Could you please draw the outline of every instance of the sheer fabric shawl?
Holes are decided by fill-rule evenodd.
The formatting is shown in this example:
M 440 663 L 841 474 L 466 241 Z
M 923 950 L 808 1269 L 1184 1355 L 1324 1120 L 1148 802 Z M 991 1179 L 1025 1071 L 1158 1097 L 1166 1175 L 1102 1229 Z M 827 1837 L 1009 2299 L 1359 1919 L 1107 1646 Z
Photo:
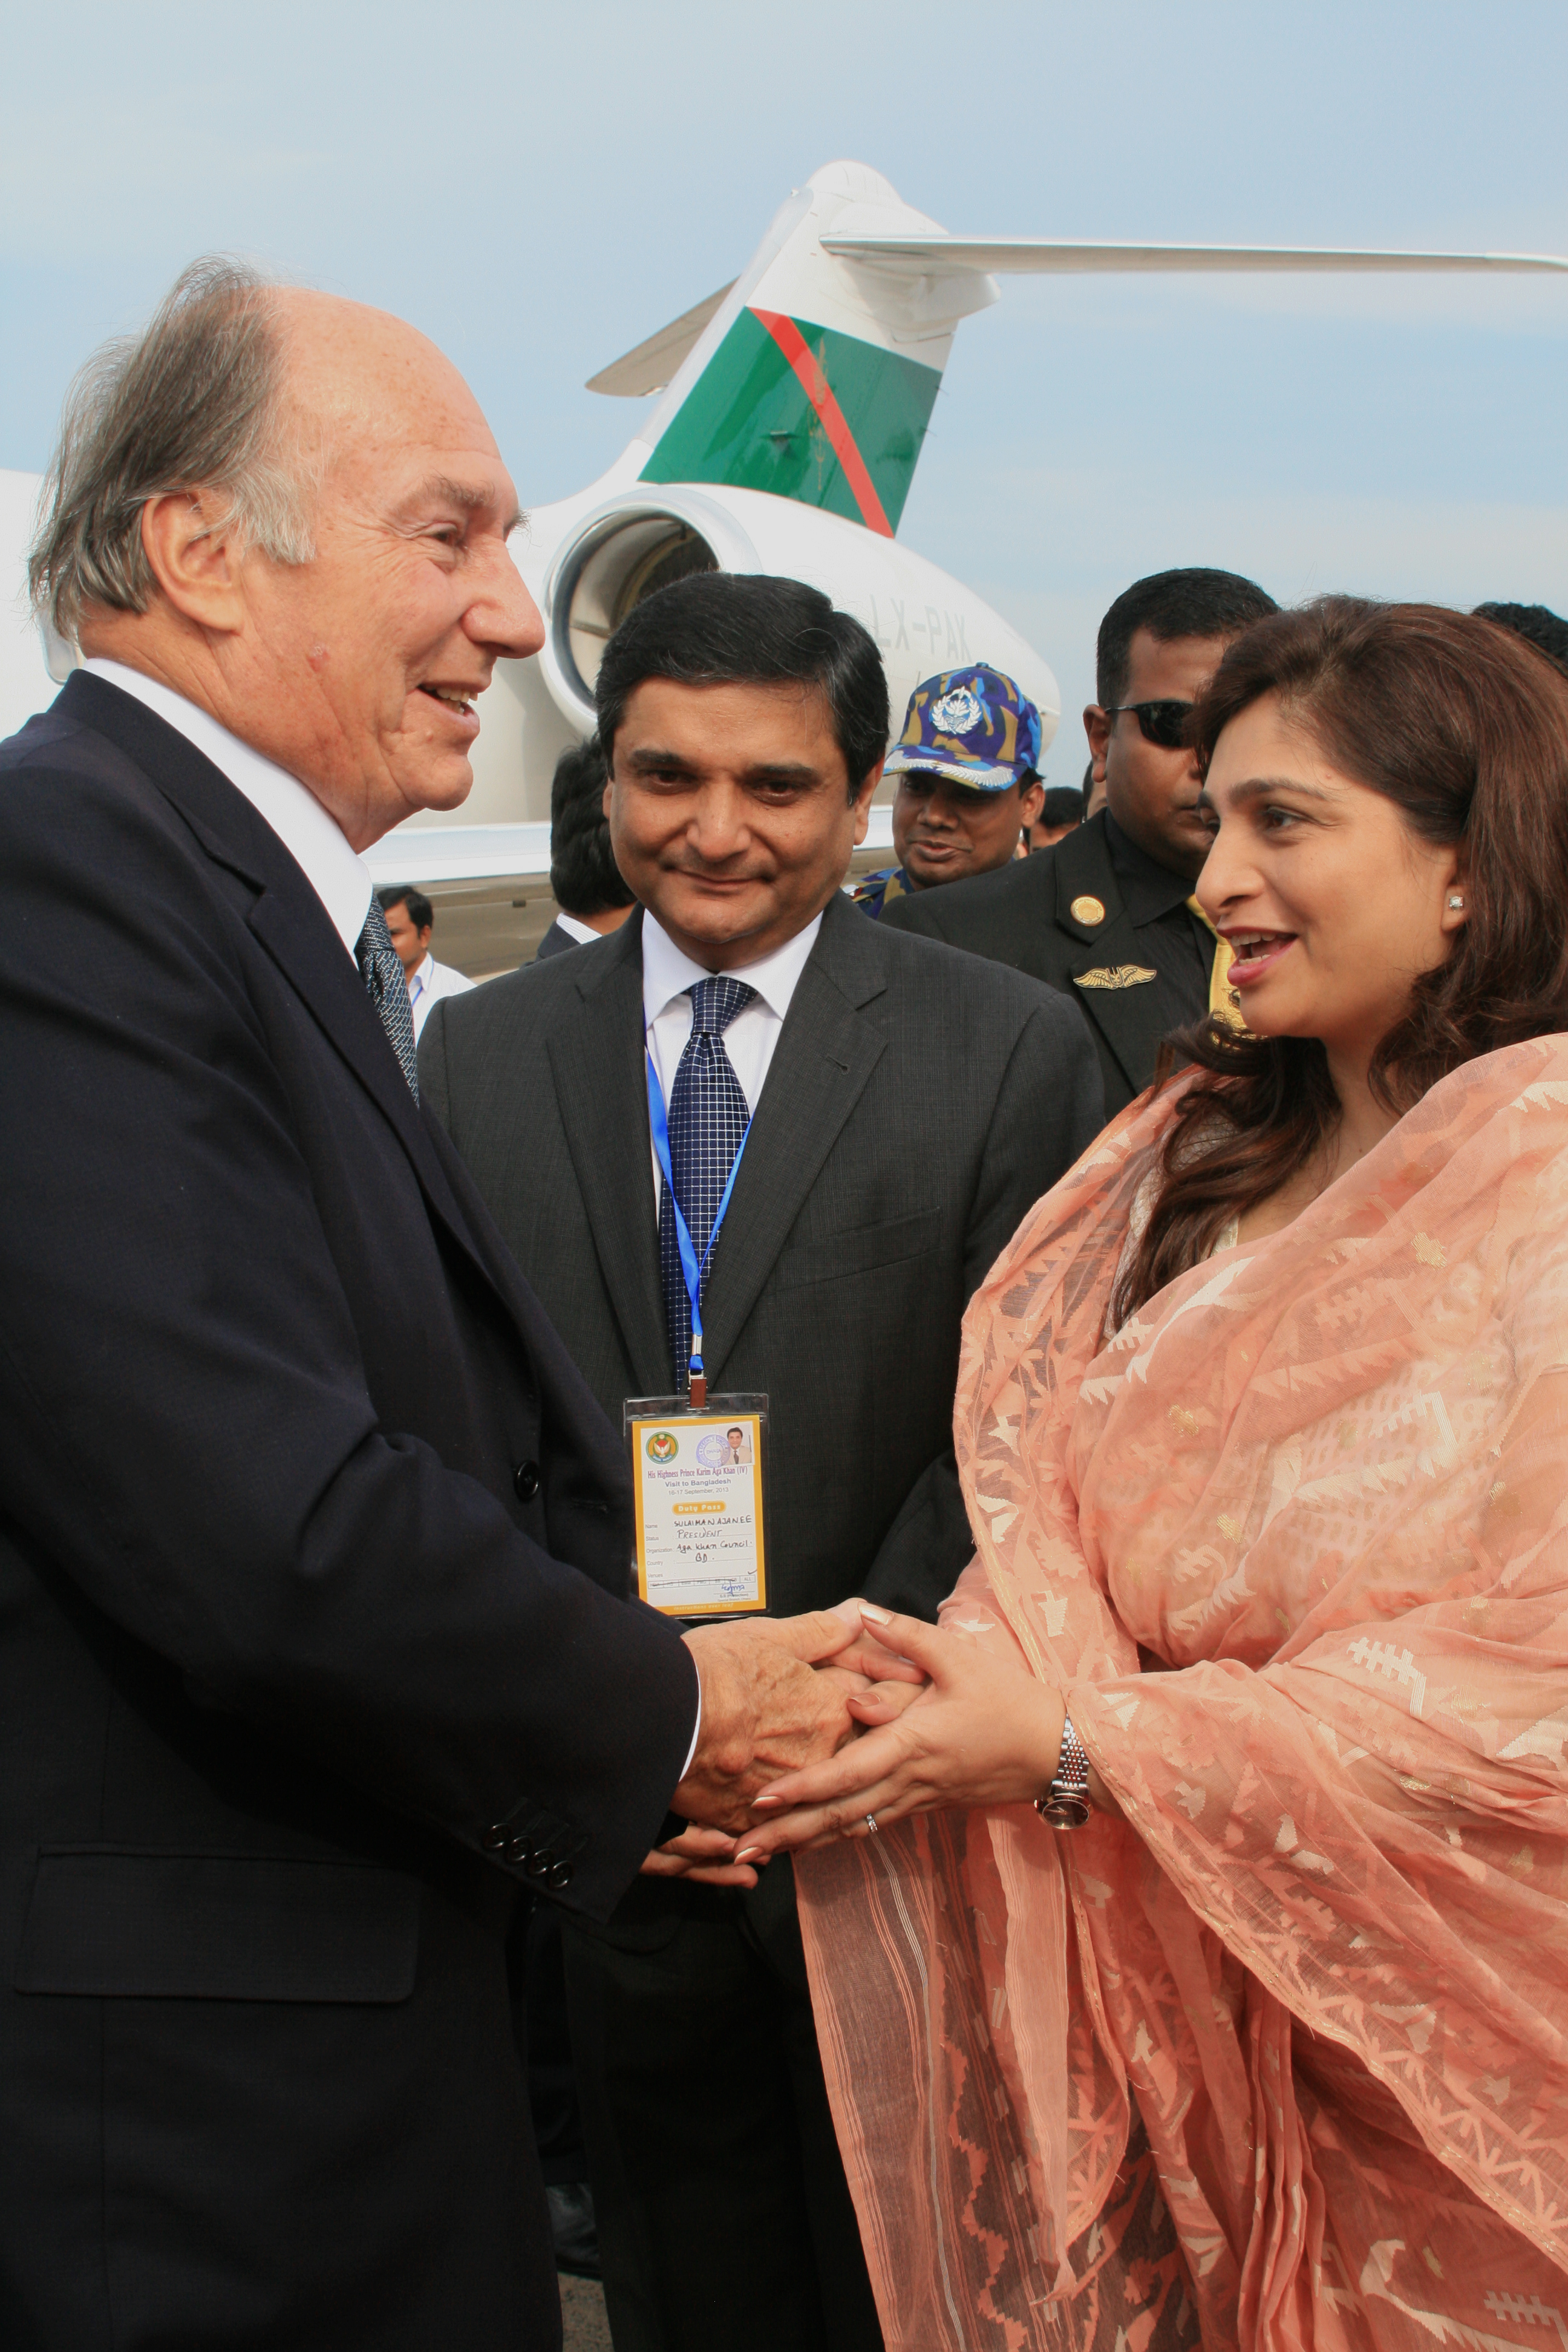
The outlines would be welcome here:
M 1173 1094 L 1132 1108 L 1032 1213 L 970 1307 L 955 1415 L 958 1455 L 978 1554 L 943 1612 L 946 1624 L 1065 1687 L 1073 1721 L 1125 1815 L 1058 1836 L 1026 1808 L 926 1816 L 799 1862 L 803 1918 L 827 2078 L 890 2352 L 1164 2345 L 1568 2347 L 1568 1037 L 1484 1056 L 1447 1079 L 1286 1232 L 1213 1256 L 1106 1339 L 1108 1297 L 1134 1200 L 1171 1117 Z

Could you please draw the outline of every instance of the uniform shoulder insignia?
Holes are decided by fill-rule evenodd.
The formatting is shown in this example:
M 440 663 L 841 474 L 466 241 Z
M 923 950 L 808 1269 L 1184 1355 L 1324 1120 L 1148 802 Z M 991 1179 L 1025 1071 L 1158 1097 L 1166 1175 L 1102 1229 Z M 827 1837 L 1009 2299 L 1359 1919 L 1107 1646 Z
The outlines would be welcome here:
M 1158 976 L 1154 969 L 1130 964 L 1097 968 L 1074 976 L 1074 985 L 1086 989 L 1123 990 L 1155 981 Z

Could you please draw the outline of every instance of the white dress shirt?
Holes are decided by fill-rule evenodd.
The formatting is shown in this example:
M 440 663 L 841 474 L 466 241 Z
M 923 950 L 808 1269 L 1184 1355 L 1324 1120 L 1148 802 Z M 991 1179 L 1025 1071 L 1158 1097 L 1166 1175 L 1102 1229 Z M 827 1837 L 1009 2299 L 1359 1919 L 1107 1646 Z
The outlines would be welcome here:
M 454 969 L 439 964 L 428 951 L 406 980 L 416 1043 L 433 1004 L 441 998 L 467 992 L 477 984 Z
M 603 936 L 588 922 L 559 910 L 554 919 L 559 929 L 575 943 L 590 944 Z
M 184 736 L 239 790 L 289 851 L 317 894 L 351 957 L 354 954 L 368 912 L 372 891 L 371 873 L 323 805 L 305 785 L 224 728 L 205 711 L 165 686 L 117 661 L 94 656 L 80 665 L 89 672 L 134 697 Z
M 724 975 L 750 985 L 757 993 L 723 1032 L 724 1047 L 751 1113 L 754 1114 L 793 995 L 820 930 L 820 913 L 800 933 L 756 962 L 731 970 Z M 645 911 L 642 929 L 643 994 L 646 1041 L 668 1108 L 679 1062 L 692 1030 L 692 1005 L 688 992 L 695 982 L 715 976 L 680 951 L 651 914 Z M 662 1180 L 656 1153 L 650 1153 L 657 1213 Z

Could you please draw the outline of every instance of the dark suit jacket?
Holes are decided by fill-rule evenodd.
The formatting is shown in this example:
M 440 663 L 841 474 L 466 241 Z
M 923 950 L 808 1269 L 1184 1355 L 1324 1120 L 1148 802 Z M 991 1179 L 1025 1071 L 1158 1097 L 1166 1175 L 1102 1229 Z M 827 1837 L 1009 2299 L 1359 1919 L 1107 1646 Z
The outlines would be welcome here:
M 836 893 L 789 1006 L 710 1268 L 704 1329 L 711 1390 L 766 1391 L 772 1411 L 767 1538 L 770 1606 L 776 1614 L 825 1605 L 856 1591 L 930 1618 L 973 1549 L 952 1457 L 952 1403 L 963 1307 L 1028 1208 L 1089 1142 L 1100 1123 L 1100 1085 L 1080 1024 L 1051 992 L 1021 976 L 885 932 Z M 644 1071 L 640 912 L 611 938 L 435 1006 L 421 1040 L 422 1085 L 593 1390 L 613 1419 L 626 1397 L 668 1392 L 674 1384 L 662 1300 Z
M 561 926 L 558 919 L 552 920 L 541 940 L 534 961 L 542 961 L 584 943 L 575 940 Z
M 1027 972 L 1073 998 L 1081 1008 L 1100 1054 L 1107 1116 L 1111 1118 L 1152 1083 L 1160 1044 L 1171 1029 L 1205 1015 L 1208 992 L 1194 984 L 1192 958 L 1173 952 L 1172 940 L 1157 921 L 1136 921 L 1112 860 L 1102 812 L 1047 849 L 980 877 L 902 897 L 884 908 L 880 928 L 917 933 Z M 1098 920 L 1073 914 L 1073 903 L 1096 900 L 1105 912 Z
M 237 2342 L 500 2351 L 552 2340 L 555 2290 L 509 2007 L 503 1935 L 537 1873 L 565 1906 L 605 1916 L 658 1829 L 694 1720 L 693 1666 L 670 1625 L 625 1597 L 630 1495 L 620 1446 L 522 1280 L 443 1132 L 416 1108 L 355 969 L 299 866 L 242 795 L 176 731 L 107 683 L 82 673 L 0 753 L 0 1063 L 6 1092 L 0 1282 L 0 2338 L 10 2349 Z

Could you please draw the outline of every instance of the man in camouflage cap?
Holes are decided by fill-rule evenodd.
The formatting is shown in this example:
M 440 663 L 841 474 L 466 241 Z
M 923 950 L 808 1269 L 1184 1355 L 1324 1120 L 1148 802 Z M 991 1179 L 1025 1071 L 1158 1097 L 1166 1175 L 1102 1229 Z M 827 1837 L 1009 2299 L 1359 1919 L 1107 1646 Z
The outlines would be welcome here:
M 896 866 L 866 876 L 854 891 L 855 902 L 874 918 L 904 895 L 978 875 L 1007 864 L 1017 853 L 1020 835 L 1039 814 L 1044 790 L 1037 770 L 1042 747 L 1039 712 L 1011 678 L 984 665 L 938 675 L 918 686 L 910 699 L 901 737 L 887 758 L 883 774 L 898 779 L 892 819 Z

